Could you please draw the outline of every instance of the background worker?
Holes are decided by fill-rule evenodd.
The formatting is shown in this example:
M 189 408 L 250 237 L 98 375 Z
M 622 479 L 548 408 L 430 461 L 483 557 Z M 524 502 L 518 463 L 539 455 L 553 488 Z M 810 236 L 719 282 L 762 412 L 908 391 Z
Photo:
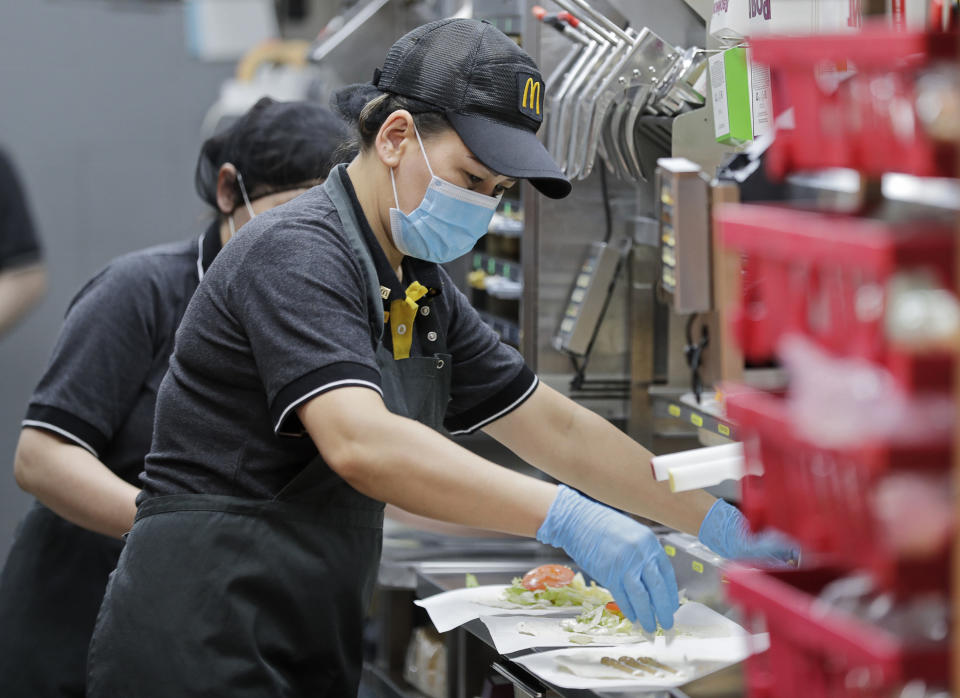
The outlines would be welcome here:
M 14 462 L 17 484 L 38 498 L 21 525 L 0 579 L 0 695 L 36 698 L 84 695 L 87 649 L 108 576 L 115 567 L 122 545 L 119 539 L 133 524 L 143 462 L 151 441 L 157 388 L 166 372 L 178 324 L 201 278 L 233 234 L 255 216 L 294 198 L 325 179 L 334 152 L 347 135 L 338 116 L 315 103 L 280 103 L 264 98 L 228 128 L 203 143 L 195 174 L 197 193 L 217 214 L 203 233 L 182 242 L 158 246 L 117 258 L 84 286 L 71 303 L 46 370 L 29 403 Z

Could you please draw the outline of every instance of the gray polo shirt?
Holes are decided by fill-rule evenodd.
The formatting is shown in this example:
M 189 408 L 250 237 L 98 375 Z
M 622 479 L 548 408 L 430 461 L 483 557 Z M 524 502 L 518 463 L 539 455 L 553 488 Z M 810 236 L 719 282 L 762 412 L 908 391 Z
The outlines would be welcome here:
M 151 442 L 156 396 L 172 352 L 176 329 L 205 269 L 220 250 L 219 227 L 213 223 L 203 236 L 187 241 L 158 246 L 119 257 L 89 281 L 71 301 L 49 363 L 30 401 L 23 425 L 56 433 L 92 453 L 125 480 L 135 485 Z
M 295 407 L 319 394 L 345 386 L 361 386 L 381 393 L 375 350 L 383 319 L 379 308 L 369 306 L 360 261 L 356 259 L 335 208 L 322 187 L 316 187 L 291 202 L 260 215 L 244 226 L 215 260 L 190 303 L 180 327 L 170 367 L 159 392 L 152 450 L 146 460 L 141 498 L 178 493 L 205 493 L 257 498 L 272 497 L 317 455 L 317 448 L 301 426 Z M 339 166 L 381 280 L 392 298 L 415 279 L 432 291 L 418 303 L 432 311 L 416 316 L 412 355 L 431 354 L 431 332 L 444 331 L 453 364 L 452 395 L 444 425 L 453 433 L 466 433 L 482 427 L 519 406 L 533 392 L 538 380 L 515 350 L 501 343 L 439 266 L 406 258 L 403 284 L 397 279 L 364 219 L 343 165 Z

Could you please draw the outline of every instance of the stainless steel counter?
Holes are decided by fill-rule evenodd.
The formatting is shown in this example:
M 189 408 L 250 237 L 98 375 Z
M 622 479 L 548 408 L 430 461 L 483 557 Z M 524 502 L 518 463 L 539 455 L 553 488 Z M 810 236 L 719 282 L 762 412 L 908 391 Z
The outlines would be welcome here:
M 463 587 L 466 573 L 475 574 L 480 584 L 502 584 L 538 565 L 553 561 L 576 566 L 558 550 L 526 539 L 468 539 L 419 533 L 412 536 L 387 536 L 380 573 L 378 616 L 381 622 L 378 658 L 367 667 L 368 681 L 376 683 L 376 696 L 421 696 L 405 685 L 399 677 L 403 651 L 414 623 L 413 599 Z M 741 669 L 736 666 L 673 690 L 606 693 L 565 689 L 546 684 L 506 657 L 496 653 L 490 635 L 481 621 L 474 620 L 444 635 L 447 655 L 447 698 L 472 698 L 479 695 L 484 679 L 492 669 L 508 679 L 514 686 L 514 695 L 530 698 L 613 698 L 707 697 L 724 698 L 744 695 Z M 729 607 L 722 598 L 722 580 L 719 568 L 720 559 L 697 542 L 695 538 L 683 534 L 661 532 L 661 541 L 673 563 L 679 586 L 689 599 L 701 602 L 722 613 L 728 613 Z

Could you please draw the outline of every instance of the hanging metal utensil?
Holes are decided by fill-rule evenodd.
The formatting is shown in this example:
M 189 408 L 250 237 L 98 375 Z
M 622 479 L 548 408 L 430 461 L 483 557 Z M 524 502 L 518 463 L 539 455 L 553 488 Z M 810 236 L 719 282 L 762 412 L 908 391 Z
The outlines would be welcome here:
M 558 119 L 555 160 L 569 177 L 570 145 L 573 136 L 577 103 L 584 87 L 604 64 L 609 60 L 610 55 L 616 51 L 616 47 L 609 44 L 605 44 L 598 47 L 573 78 L 560 103 L 559 115 Z
M 677 49 L 649 29 L 622 28 L 584 0 L 553 0 L 563 11 L 550 16 L 553 23 L 565 22 L 588 42 L 580 49 L 567 55 L 554 73 L 553 81 L 559 85 L 546 100 L 550 117 L 547 129 L 548 149 L 569 178 L 583 179 L 591 175 L 599 154 L 611 172 L 621 179 L 644 181 L 648 178 L 640 157 L 638 135 L 649 136 L 649 129 L 640 126 L 646 115 L 673 117 L 692 106 L 702 105 L 705 97 L 694 87 L 703 70 L 705 57 L 700 49 Z M 663 146 L 658 132 L 657 147 Z
M 577 7 L 571 0 L 555 0 L 556 4 L 565 9 L 573 21 L 578 21 L 580 27 L 589 27 L 597 34 L 606 38 L 609 42 L 605 50 L 598 55 L 599 60 L 586 67 L 585 72 L 580 75 L 565 95 L 562 103 L 559 129 L 558 162 L 568 176 L 575 177 L 578 169 L 575 159 L 584 133 L 588 127 L 583 125 L 588 116 L 584 110 L 584 98 L 594 90 L 595 86 L 616 64 L 620 57 L 629 47 L 631 34 L 621 29 L 604 17 L 606 24 L 590 15 L 575 11 Z
M 619 43 L 603 63 L 597 69 L 595 73 L 583 86 L 577 96 L 575 106 L 575 116 L 572 123 L 568 144 L 567 175 L 575 178 L 583 178 L 582 174 L 591 138 L 596 138 L 598 134 L 592 133 L 598 95 L 602 93 L 603 87 L 609 77 L 630 52 L 631 44 Z
M 660 114 L 671 116 L 678 114 L 689 105 L 702 105 L 706 97 L 694 87 L 706 67 L 706 54 L 698 48 L 691 48 L 685 50 L 677 49 L 677 58 L 668 71 L 657 90 L 654 100 L 655 107 Z
M 573 10 L 573 14 L 579 16 L 583 21 L 587 21 L 588 18 L 592 19 L 609 32 L 623 41 L 628 41 L 632 38 L 628 32 L 620 27 L 605 15 L 597 11 L 584 0 L 569 0 L 575 5 L 584 11 L 580 14 Z
M 633 86 L 626 89 L 621 98 L 612 111 L 609 127 L 609 133 L 605 136 L 611 143 L 621 172 L 625 173 L 621 178 L 637 181 L 645 181 L 646 177 L 638 159 L 632 136 L 632 125 L 638 112 L 643 106 L 643 87 Z
M 538 20 L 555 28 L 568 38 L 576 42 L 547 80 L 548 90 L 545 102 L 545 114 L 549 114 L 547 121 L 547 149 L 558 162 L 561 156 L 557 147 L 560 113 L 564 97 L 571 86 L 605 41 L 591 29 L 584 26 L 583 31 L 578 27 L 579 22 L 570 20 L 569 13 L 564 12 L 551 16 L 541 6 L 534 6 L 533 14 Z
M 557 116 L 563 97 L 575 76 L 597 48 L 597 43 L 588 40 L 587 45 L 577 45 L 572 48 L 549 77 L 546 84 L 548 88 L 545 99 L 544 106 L 545 117 L 547 114 L 547 136 L 546 140 L 548 149 L 554 156 L 555 135 L 558 124 Z
M 647 28 L 643 28 L 627 55 L 605 79 L 593 97 L 591 107 L 594 112 L 590 130 L 580 156 L 580 178 L 590 175 L 596 155 L 597 144 L 607 111 L 615 100 L 622 98 L 628 87 L 638 87 L 637 93 L 634 99 L 645 105 L 656 84 L 656 75 L 666 68 L 670 60 L 667 56 L 674 51 L 672 47 Z M 618 149 L 622 148 L 622 141 L 617 139 L 615 145 Z M 627 157 L 621 157 L 625 163 Z

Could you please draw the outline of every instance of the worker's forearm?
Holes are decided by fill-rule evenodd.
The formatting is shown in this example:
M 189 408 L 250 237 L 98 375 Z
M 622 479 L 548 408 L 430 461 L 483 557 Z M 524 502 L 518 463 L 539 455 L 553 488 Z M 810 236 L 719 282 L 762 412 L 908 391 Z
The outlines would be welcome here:
M 529 400 L 514 412 L 488 426 L 485 431 L 506 445 L 524 460 L 561 481 L 605 503 L 695 535 L 703 519 L 715 499 L 703 491 L 674 494 L 664 484 L 654 481 L 649 465 L 651 453 L 601 417 L 541 383 Z
M 620 509 L 654 520 L 676 529 L 696 535 L 707 512 L 716 500 L 713 496 L 701 490 L 673 494 L 665 482 L 657 482 L 652 476 L 649 464 L 653 454 L 598 415 L 577 405 L 569 430 L 557 442 L 555 455 L 551 461 L 561 466 L 567 474 L 567 483 L 593 497 Z
M 442 521 L 518 535 L 535 536 L 556 494 L 555 485 L 513 472 L 483 459 L 422 424 L 387 412 L 377 396 L 362 388 L 338 390 L 336 396 L 316 398 L 301 409 L 300 416 L 329 466 L 361 493 L 413 513 Z
M 77 525 L 102 534 L 118 538 L 131 529 L 136 511 L 135 500 L 139 492 L 138 488 L 122 480 L 100 461 L 87 451 L 40 430 L 27 428 L 22 431 L 15 459 L 15 472 L 17 481 L 21 488 L 35 496 L 39 501 L 59 515 Z
M 557 493 L 554 485 L 514 472 L 483 459 L 417 422 L 396 417 L 378 438 L 367 442 L 362 474 L 352 485 L 369 496 L 388 502 L 415 514 L 452 523 L 534 537 Z
M 509 538 L 509 535 L 496 532 L 486 529 L 471 527 L 446 522 L 410 513 L 391 504 L 386 506 L 384 516 L 396 524 L 446 536 L 457 537 L 487 538 L 496 539 Z
M 43 265 L 35 264 L 27 267 L 17 268 L 6 271 L 0 273 L 0 335 L 11 327 L 34 305 L 42 298 L 46 288 L 46 273 Z

